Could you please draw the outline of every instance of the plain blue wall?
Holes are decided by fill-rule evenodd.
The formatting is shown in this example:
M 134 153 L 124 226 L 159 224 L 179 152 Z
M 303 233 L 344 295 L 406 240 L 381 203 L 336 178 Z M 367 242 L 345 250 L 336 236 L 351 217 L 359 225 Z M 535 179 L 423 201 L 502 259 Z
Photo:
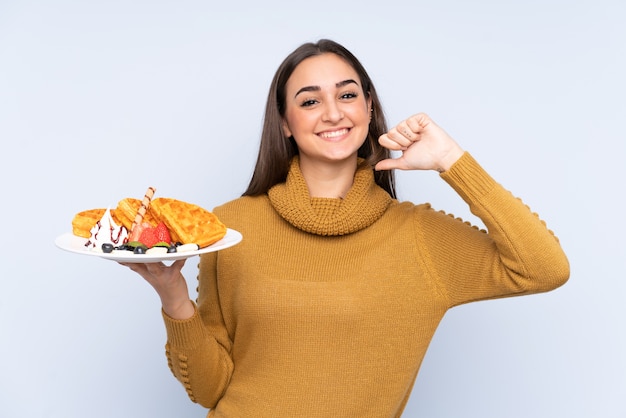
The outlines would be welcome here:
M 391 125 L 418 111 L 426 111 L 480 161 L 494 177 L 530 205 L 558 235 L 572 262 L 571 282 L 557 291 L 542 295 L 472 304 L 454 309 L 444 319 L 428 351 L 405 417 L 625 417 L 626 376 L 624 202 L 626 31 L 626 6 L 620 1 L 383 1 L 256 2 L 162 1 L 0 1 L 0 185 L 3 246 L 0 297 L 0 417 L 204 417 L 205 410 L 191 403 L 167 369 L 163 347 L 165 338 L 157 295 L 136 275 L 112 262 L 63 252 L 52 245 L 55 237 L 70 230 L 72 216 L 80 210 L 115 205 L 121 197 L 141 197 L 148 186 L 156 186 L 158 195 L 191 201 L 209 208 L 238 196 L 247 185 L 256 154 L 265 98 L 270 79 L 283 57 L 300 43 L 326 36 L 340 41 L 358 55 L 375 80 Z M 431 204 L 475 223 L 462 202 L 435 173 L 399 173 L 400 198 Z M 197 258 L 186 264 L 185 273 L 194 290 Z

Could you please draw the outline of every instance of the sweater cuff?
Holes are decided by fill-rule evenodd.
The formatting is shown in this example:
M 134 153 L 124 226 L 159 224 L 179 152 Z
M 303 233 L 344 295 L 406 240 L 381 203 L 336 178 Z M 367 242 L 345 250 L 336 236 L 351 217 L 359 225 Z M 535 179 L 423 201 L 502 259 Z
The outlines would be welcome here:
M 180 349 L 193 349 L 197 347 L 204 338 L 204 327 L 197 308 L 196 304 L 192 302 L 194 305 L 194 313 L 192 317 L 182 320 L 175 319 L 170 317 L 162 310 L 161 311 L 164 320 L 167 336 L 167 340 L 169 344 Z
M 466 151 L 448 170 L 440 174 L 441 178 L 447 182 L 465 201 L 470 201 L 488 194 L 497 184 L 493 178 L 488 174 L 470 154 Z

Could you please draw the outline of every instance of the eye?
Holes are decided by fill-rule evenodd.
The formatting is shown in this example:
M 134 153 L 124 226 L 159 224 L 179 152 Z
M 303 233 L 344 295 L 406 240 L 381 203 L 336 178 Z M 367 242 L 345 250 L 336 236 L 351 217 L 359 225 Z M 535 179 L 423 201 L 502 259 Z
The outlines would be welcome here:
M 309 107 L 314 105 L 318 103 L 319 102 L 315 99 L 307 99 L 307 100 L 302 101 L 300 106 L 303 107 Z
M 341 95 L 340 98 L 344 100 L 354 99 L 354 98 L 358 97 L 358 93 L 354 92 L 346 92 Z

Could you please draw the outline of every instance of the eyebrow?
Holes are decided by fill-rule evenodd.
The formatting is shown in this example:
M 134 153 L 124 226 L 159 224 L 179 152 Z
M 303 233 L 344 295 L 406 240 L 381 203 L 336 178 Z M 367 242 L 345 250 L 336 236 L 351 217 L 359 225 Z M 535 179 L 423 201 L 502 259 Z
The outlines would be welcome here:
M 305 86 L 298 90 L 296 94 L 295 93 L 294 98 L 298 96 L 300 94 L 304 92 L 316 91 L 320 91 L 322 87 L 318 86 Z M 349 84 L 358 84 L 355 80 L 351 79 L 347 79 L 339 82 L 335 84 L 336 88 L 340 88 Z

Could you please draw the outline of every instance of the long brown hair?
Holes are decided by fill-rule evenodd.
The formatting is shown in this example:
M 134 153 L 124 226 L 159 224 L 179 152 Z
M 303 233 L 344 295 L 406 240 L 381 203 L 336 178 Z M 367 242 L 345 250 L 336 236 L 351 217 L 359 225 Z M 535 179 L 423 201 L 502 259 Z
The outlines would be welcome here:
M 372 115 L 367 138 L 358 151 L 358 156 L 364 159 L 364 163 L 373 168 L 377 162 L 390 157 L 390 152 L 378 143 L 379 136 L 387 132 L 387 127 L 381 104 L 373 84 L 365 69 L 356 57 L 344 47 L 336 42 L 326 39 L 322 39 L 315 43 L 305 43 L 293 51 L 281 64 L 275 74 L 271 84 L 266 104 L 264 121 L 258 157 L 252 177 L 244 196 L 254 196 L 264 194 L 273 186 L 286 180 L 291 159 L 298 154 L 298 148 L 293 138 L 285 138 L 282 126 L 283 118 L 285 114 L 286 88 L 287 81 L 297 66 L 305 59 L 327 53 L 332 53 L 344 59 L 358 73 L 364 93 L 372 100 Z M 393 171 L 374 171 L 375 182 L 395 199 L 395 183 Z

